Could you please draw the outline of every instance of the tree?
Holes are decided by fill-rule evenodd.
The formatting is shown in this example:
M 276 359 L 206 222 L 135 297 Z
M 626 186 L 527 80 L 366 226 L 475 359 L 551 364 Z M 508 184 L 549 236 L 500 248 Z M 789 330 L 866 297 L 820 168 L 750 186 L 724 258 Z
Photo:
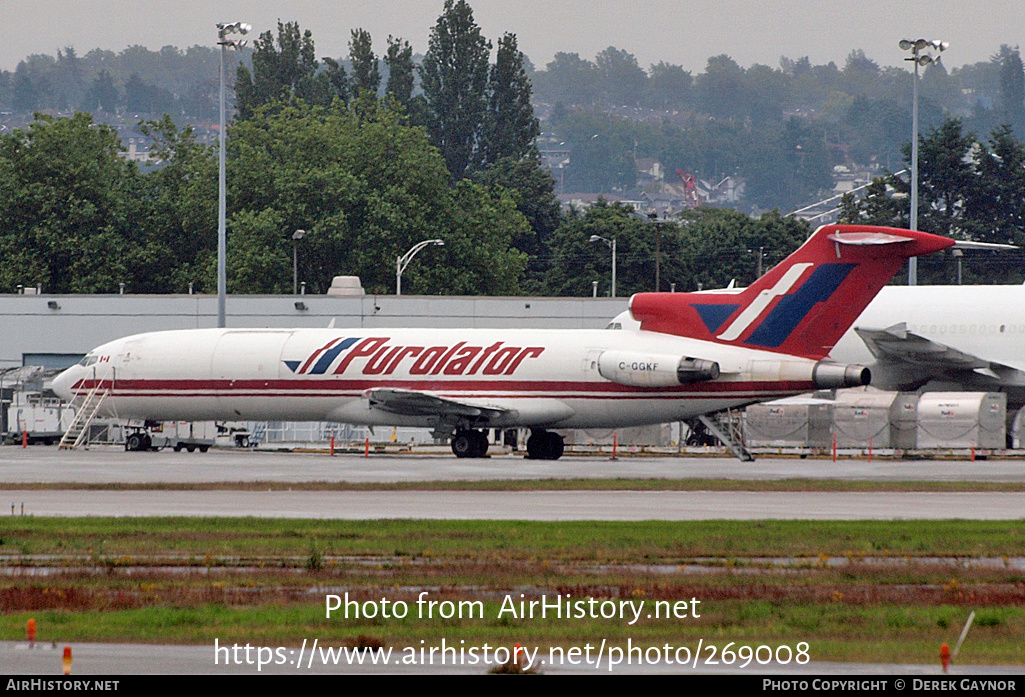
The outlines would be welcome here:
M 166 90 L 146 83 L 141 79 L 138 73 L 133 73 L 125 85 L 125 106 L 128 111 L 139 113 L 169 113 L 174 111 L 176 105 L 174 96 Z
M 388 80 L 385 93 L 408 110 L 414 89 L 414 66 L 412 58 L 412 48 L 407 41 L 389 36 L 387 53 L 384 60 L 388 68 Z
M 779 262 L 803 243 L 812 230 L 806 222 L 790 217 L 784 217 L 775 211 L 768 212 L 756 219 L 738 211 L 727 209 L 700 208 L 682 212 L 676 216 L 680 222 L 681 271 L 677 281 L 677 287 L 686 290 L 721 288 L 733 281 L 740 286 L 750 285 L 757 277 L 760 256 L 763 273 Z
M 705 113 L 717 118 L 735 118 L 744 114 L 747 97 L 745 90 L 743 69 L 728 55 L 722 54 L 708 59 L 705 72 L 697 77 L 696 84 L 700 106 Z
M 824 144 L 823 134 L 819 128 L 807 125 L 795 118 L 789 118 L 780 129 L 763 132 L 760 138 L 755 139 L 746 153 L 746 159 L 740 171 L 747 181 L 746 197 L 754 204 L 763 210 L 777 208 L 790 210 L 814 197 L 832 185 L 830 162 Z
M 638 63 L 635 56 L 625 51 L 611 46 L 596 55 L 595 62 L 602 86 L 602 98 L 612 106 L 638 106 L 644 97 L 647 85 L 647 76 Z
M 38 90 L 30 77 L 23 72 L 21 73 L 16 72 L 14 78 L 13 95 L 12 104 L 14 109 L 18 111 L 35 111 L 39 106 L 40 98 Z
M 487 83 L 489 72 L 488 60 L 491 44 L 483 36 L 473 17 L 471 7 L 463 0 L 446 0 L 443 12 L 430 34 L 428 50 L 420 67 L 421 85 L 426 101 L 426 125 L 433 142 L 441 151 L 453 179 L 461 179 L 478 164 L 478 148 L 481 137 L 481 125 L 487 109 Z
M 312 104 L 327 105 L 337 96 L 344 96 L 344 73 L 339 73 L 340 66 L 332 60 L 328 71 L 318 73 L 318 65 L 311 30 L 301 33 L 298 23 L 284 23 L 278 22 L 277 49 L 273 35 L 268 29 L 255 41 L 251 72 L 245 65 L 239 65 L 236 80 L 236 105 L 240 118 L 250 118 L 259 106 L 279 102 L 287 105 L 299 99 Z
M 527 291 L 538 290 L 548 269 L 548 246 L 562 219 L 560 204 L 554 194 L 555 182 L 549 171 L 540 164 L 537 155 L 522 159 L 504 158 L 475 173 L 472 180 L 493 189 L 506 190 L 512 194 L 517 209 L 528 221 L 529 227 L 513 237 L 511 243 L 513 247 L 527 255 L 529 259 L 524 284 Z
M 1025 243 L 1025 145 L 1014 137 L 1011 126 L 1004 125 L 993 132 L 986 146 L 977 148 L 976 167 L 977 184 L 973 189 L 966 203 L 966 231 L 971 239 L 987 242 L 1009 243 L 1021 246 Z
M 13 291 L 17 284 L 41 284 L 50 293 L 117 292 L 119 282 L 127 282 L 132 289 L 148 290 L 152 271 L 148 266 L 145 233 L 140 224 L 144 203 L 138 167 L 120 156 L 122 145 L 112 127 L 94 123 L 89 114 L 77 113 L 72 118 L 59 118 L 41 115 L 26 129 L 0 135 L 0 215 L 5 223 L 0 238 L 0 287 Z
M 140 130 L 154 141 L 150 153 L 163 164 L 143 176 L 143 190 L 147 204 L 144 216 L 136 224 L 144 231 L 149 244 L 154 280 L 151 292 L 186 292 L 190 285 L 198 292 L 216 292 L 216 280 L 206 272 L 216 262 L 217 170 L 216 152 L 214 146 L 198 144 L 192 128 L 187 126 L 180 131 L 166 113 L 161 120 L 142 122 Z
M 1018 49 L 1003 45 L 999 54 L 1000 62 L 1000 98 L 998 110 L 1001 122 L 1010 125 L 1019 137 L 1025 137 L 1025 72 Z
M 512 240 L 530 233 L 528 222 L 516 209 L 516 202 L 510 191 L 462 181 L 453 190 L 443 158 L 421 129 L 404 125 L 403 115 L 383 107 L 357 115 L 355 108 L 336 103 L 328 108 L 299 104 L 233 124 L 229 146 L 230 210 L 235 211 L 229 222 L 229 284 L 234 292 L 287 292 L 290 288 L 291 232 L 300 228 L 307 231 L 300 250 L 300 273 L 313 292 L 325 292 L 335 274 L 358 275 L 369 293 L 394 293 L 394 260 L 422 239 L 443 238 L 445 247 L 430 251 L 432 263 L 412 266 L 403 277 L 403 290 L 412 293 L 517 293 L 526 256 L 512 248 Z
M 690 72 L 684 70 L 681 66 L 660 62 L 656 65 L 651 65 L 648 82 L 649 88 L 648 101 L 654 108 L 667 110 L 674 109 L 680 109 L 691 103 L 693 80 Z
M 841 198 L 841 211 L 838 217 L 839 223 L 872 225 L 904 228 L 908 227 L 908 206 L 900 204 L 903 199 L 897 199 L 889 195 L 887 188 L 887 179 L 883 177 L 876 177 L 869 184 L 862 199 L 858 199 L 853 193 L 845 193 Z
M 567 117 L 560 125 L 559 132 L 572 147 L 571 163 L 566 175 L 566 186 L 568 191 L 595 193 L 608 192 L 633 186 L 636 182 L 636 169 L 634 157 L 634 144 L 637 131 L 632 122 L 601 114 L 576 113 Z
M 499 40 L 496 64 L 491 67 L 488 88 L 488 109 L 483 124 L 483 140 L 479 166 L 485 166 L 505 158 L 519 160 L 528 156 L 536 150 L 535 141 L 540 132 L 539 124 L 534 115 L 531 103 L 531 86 L 523 65 L 523 55 L 518 49 L 515 35 L 507 33 Z
M 372 41 L 370 33 L 362 29 L 353 29 L 351 35 L 349 46 L 352 69 L 351 88 L 354 96 L 358 97 L 363 90 L 376 97 L 381 79 L 379 68 L 379 62 L 372 50 Z
M 919 149 L 919 229 L 947 236 L 961 236 L 961 222 L 965 212 L 963 203 L 971 194 L 974 183 L 972 153 L 977 141 L 973 134 L 964 132 L 961 119 L 949 119 L 939 128 L 922 137 Z M 910 163 L 911 149 L 909 143 L 905 148 L 905 160 Z
M 83 90 L 84 76 L 82 64 L 73 47 L 66 47 L 63 52 L 58 49 L 56 63 L 53 68 L 55 97 L 58 108 L 65 110 L 72 104 L 76 104 L 81 101 Z
M 591 235 L 597 235 L 617 242 L 617 296 L 626 297 L 636 292 L 654 290 L 654 267 L 657 230 L 635 214 L 632 206 L 600 200 L 583 211 L 571 210 L 553 237 L 550 248 L 551 258 L 550 269 L 546 276 L 547 295 L 589 297 L 592 293 L 592 281 L 598 281 L 598 294 L 607 295 L 611 293 L 611 253 L 607 244 L 590 242 Z M 671 244 L 672 235 L 667 230 L 663 235 L 663 260 L 678 259 L 677 249 Z
M 115 114 L 119 100 L 119 93 L 109 72 L 102 70 L 93 81 L 89 90 L 84 94 L 82 109 L 88 111 L 97 110 Z
M 534 79 L 535 90 L 540 98 L 551 103 L 558 103 L 569 105 L 589 106 L 596 101 L 599 91 L 599 79 L 596 66 L 591 62 L 583 59 L 576 53 L 557 52 L 551 62 L 547 64 L 546 70 L 535 74 Z
M 919 214 L 919 229 L 941 235 L 964 239 L 1022 245 L 1025 241 L 1025 145 L 1015 139 L 1009 125 L 995 129 L 987 143 L 980 142 L 974 135 L 964 130 L 960 119 L 949 119 L 943 126 L 924 135 L 920 141 Z M 841 220 L 902 227 L 907 226 L 909 182 L 902 176 L 891 175 L 873 182 L 862 200 L 845 197 Z M 1010 271 L 998 265 L 968 271 L 970 282 L 1006 283 L 1012 278 L 1020 280 L 1020 269 Z M 937 282 L 950 282 L 950 275 L 933 260 L 932 268 L 920 269 L 920 277 Z M 910 160 L 910 147 L 905 147 L 905 157 Z

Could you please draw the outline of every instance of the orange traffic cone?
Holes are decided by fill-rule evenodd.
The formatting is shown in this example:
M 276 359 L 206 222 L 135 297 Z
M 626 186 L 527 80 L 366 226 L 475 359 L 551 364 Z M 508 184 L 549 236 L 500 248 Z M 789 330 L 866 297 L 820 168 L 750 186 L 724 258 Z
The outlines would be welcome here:
M 951 652 L 949 647 L 947 643 L 942 643 L 940 651 L 940 658 L 944 673 L 947 673 L 949 666 L 951 658 Z
M 64 646 L 62 661 L 63 673 L 65 675 L 70 675 L 72 664 L 72 650 L 70 646 Z
M 34 647 L 36 636 L 36 623 L 34 618 L 30 618 L 27 623 L 26 631 L 26 635 L 29 643 L 30 648 Z

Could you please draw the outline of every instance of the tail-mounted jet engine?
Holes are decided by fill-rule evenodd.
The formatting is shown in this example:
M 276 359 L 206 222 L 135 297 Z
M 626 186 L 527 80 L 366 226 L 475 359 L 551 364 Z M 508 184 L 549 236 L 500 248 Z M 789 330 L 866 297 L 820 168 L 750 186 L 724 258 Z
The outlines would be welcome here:
M 598 371 L 601 376 L 613 382 L 625 385 L 645 387 L 663 387 L 707 381 L 716 379 L 720 373 L 719 363 L 712 361 L 689 357 L 683 357 L 661 354 L 650 354 L 620 351 L 605 351 L 598 358 Z

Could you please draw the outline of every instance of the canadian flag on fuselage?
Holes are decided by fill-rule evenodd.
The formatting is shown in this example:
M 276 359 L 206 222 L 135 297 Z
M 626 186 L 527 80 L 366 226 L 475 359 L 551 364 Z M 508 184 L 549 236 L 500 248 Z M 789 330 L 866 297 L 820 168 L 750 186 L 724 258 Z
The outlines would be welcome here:
M 953 240 L 922 232 L 894 228 L 858 225 L 829 225 L 818 228 L 803 245 L 749 287 L 738 292 L 641 293 L 631 297 L 630 308 L 633 318 L 641 323 L 641 329 L 750 348 L 760 349 L 815 359 L 824 358 L 874 297 L 910 257 L 925 255 L 952 246 Z

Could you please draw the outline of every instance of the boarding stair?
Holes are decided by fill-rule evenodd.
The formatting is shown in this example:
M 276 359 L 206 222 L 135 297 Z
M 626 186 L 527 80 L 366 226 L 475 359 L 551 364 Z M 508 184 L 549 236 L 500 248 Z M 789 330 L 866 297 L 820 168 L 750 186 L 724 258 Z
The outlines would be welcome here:
M 732 409 L 715 415 L 702 415 L 698 417 L 708 430 L 712 433 L 740 460 L 744 462 L 754 461 L 754 457 L 744 444 L 742 427 L 739 415 L 734 415 Z
M 110 391 L 109 386 L 104 386 L 104 381 L 99 380 L 79 406 L 74 419 L 59 443 L 59 449 L 78 449 L 87 439 L 90 425 L 96 416 L 104 400 Z

